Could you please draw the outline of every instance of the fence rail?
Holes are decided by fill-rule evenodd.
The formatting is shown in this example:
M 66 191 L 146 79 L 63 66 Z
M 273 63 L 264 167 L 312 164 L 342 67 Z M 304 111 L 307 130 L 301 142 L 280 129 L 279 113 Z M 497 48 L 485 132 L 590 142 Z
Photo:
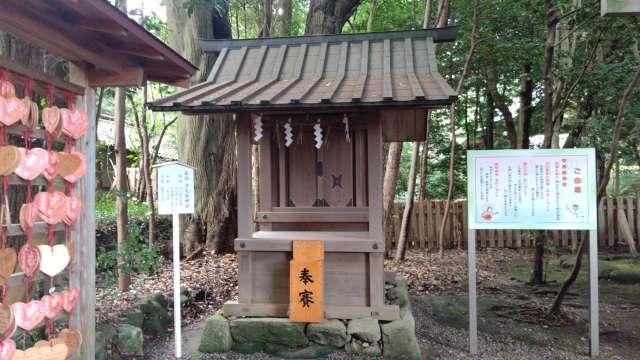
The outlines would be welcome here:
M 598 240 L 600 248 L 617 248 L 624 249 L 628 247 L 619 224 L 619 210 L 625 215 L 633 238 L 637 245 L 640 240 L 640 198 L 633 197 L 603 198 L 598 206 Z M 435 200 L 423 203 L 416 203 L 412 213 L 411 226 L 408 238 L 408 247 L 412 249 L 436 250 L 440 226 L 444 215 L 445 201 Z M 532 247 L 534 240 L 529 231 L 523 230 L 478 230 L 476 235 L 477 247 L 482 248 L 513 248 Z M 445 227 L 444 238 L 444 248 L 466 248 L 468 219 L 467 214 L 467 200 L 457 200 L 451 204 L 450 215 Z M 552 238 L 547 245 L 565 249 L 576 249 L 581 238 L 587 238 L 587 232 L 575 230 L 551 230 Z M 389 252 L 395 249 L 403 213 L 404 203 L 395 203 L 392 209 L 390 222 L 386 229 L 386 248 Z

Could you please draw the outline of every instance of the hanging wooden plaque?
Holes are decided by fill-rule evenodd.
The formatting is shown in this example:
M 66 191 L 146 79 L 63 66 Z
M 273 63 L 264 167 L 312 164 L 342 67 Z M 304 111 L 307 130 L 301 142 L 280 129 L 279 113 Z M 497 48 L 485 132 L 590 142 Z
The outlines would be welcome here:
M 293 241 L 293 258 L 290 263 L 290 297 L 289 316 L 290 320 L 295 322 L 312 323 L 322 322 L 324 315 L 324 245 L 323 241 Z

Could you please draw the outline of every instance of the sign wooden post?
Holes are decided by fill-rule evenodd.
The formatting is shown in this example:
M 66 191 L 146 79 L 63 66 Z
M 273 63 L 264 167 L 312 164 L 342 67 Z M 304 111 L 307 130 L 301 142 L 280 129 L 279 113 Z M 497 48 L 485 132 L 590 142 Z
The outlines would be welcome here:
M 470 353 L 478 354 L 477 323 L 476 251 L 475 229 L 580 230 L 589 230 L 589 274 L 590 296 L 589 316 L 590 322 L 590 354 L 593 358 L 599 355 L 598 271 L 597 252 L 597 199 L 595 149 L 546 149 L 542 150 L 488 150 L 467 152 L 468 194 L 468 217 L 469 337 Z
M 179 214 L 193 214 L 195 209 L 194 178 L 195 169 L 185 164 L 177 162 L 170 162 L 154 166 L 157 170 L 158 214 L 163 215 L 172 215 L 173 225 L 173 282 L 174 292 L 173 296 L 174 306 L 174 326 L 175 348 L 176 358 L 181 358 L 182 348 L 181 330 L 180 273 L 180 223 Z
M 293 258 L 290 262 L 290 296 L 289 317 L 291 321 L 307 323 L 317 323 L 322 321 L 324 317 L 324 241 L 305 241 L 293 240 Z

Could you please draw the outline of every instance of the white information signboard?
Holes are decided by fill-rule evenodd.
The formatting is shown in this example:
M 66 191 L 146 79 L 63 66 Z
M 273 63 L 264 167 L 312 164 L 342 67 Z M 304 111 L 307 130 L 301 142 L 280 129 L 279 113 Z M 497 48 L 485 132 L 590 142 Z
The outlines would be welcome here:
M 543 150 L 488 150 L 467 152 L 468 220 L 469 339 L 470 353 L 478 354 L 477 321 L 476 255 L 476 229 L 589 230 L 589 273 L 590 305 L 589 309 L 591 357 L 599 355 L 597 232 L 597 195 L 595 149 L 545 149 Z
M 468 204 L 469 228 L 476 229 L 560 229 L 593 230 L 597 228 L 596 180 L 595 149 L 550 149 L 548 150 L 510 150 L 468 151 Z
M 173 223 L 173 267 L 174 293 L 173 297 L 174 301 L 174 328 L 176 358 L 181 358 L 182 349 L 181 328 L 180 275 L 180 227 L 179 214 L 194 214 L 195 206 L 195 189 L 194 184 L 195 168 L 179 162 L 170 162 L 153 166 L 156 170 L 158 214 L 163 215 L 172 215 Z
M 157 176 L 158 200 L 158 213 L 161 215 L 171 215 L 175 213 L 182 214 L 190 214 L 194 212 L 195 203 L 194 184 L 194 168 L 178 162 L 171 162 L 156 166 Z

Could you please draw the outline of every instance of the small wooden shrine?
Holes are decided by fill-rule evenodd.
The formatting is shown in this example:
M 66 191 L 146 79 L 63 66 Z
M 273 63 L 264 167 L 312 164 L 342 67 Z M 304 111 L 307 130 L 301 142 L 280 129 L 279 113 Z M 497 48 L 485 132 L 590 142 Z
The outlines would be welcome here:
M 5 0 L 0 3 L 0 29 L 31 48 L 30 56 L 46 56 L 69 68 L 65 76 L 42 72 L 43 65 L 23 63 L 20 56 L 0 57 L 0 239 L 0 359 L 95 359 L 95 205 L 96 105 L 95 86 L 138 86 L 149 80 L 183 85 L 197 69 L 116 8 L 102 0 Z M 47 340 L 27 349 L 28 343 L 19 339 L 37 339 L 43 327 Z M 64 323 L 68 329 L 59 332 L 56 328 Z
M 398 306 L 385 305 L 383 260 L 385 252 L 382 195 L 383 163 L 383 143 L 393 141 L 423 141 L 425 136 L 426 109 L 450 104 L 457 95 L 437 71 L 434 43 L 452 41 L 456 38 L 456 27 L 429 30 L 242 40 L 208 40 L 200 42 L 204 51 L 219 54 L 207 81 L 152 104 L 152 110 L 194 113 L 232 113 L 236 115 L 238 144 L 238 238 L 234 241 L 239 263 L 239 301 L 225 304 L 224 313 L 231 316 L 288 317 L 294 321 L 316 322 L 326 318 L 350 319 L 359 318 L 396 319 L 399 315 Z M 251 146 L 258 144 L 258 192 L 252 197 Z

